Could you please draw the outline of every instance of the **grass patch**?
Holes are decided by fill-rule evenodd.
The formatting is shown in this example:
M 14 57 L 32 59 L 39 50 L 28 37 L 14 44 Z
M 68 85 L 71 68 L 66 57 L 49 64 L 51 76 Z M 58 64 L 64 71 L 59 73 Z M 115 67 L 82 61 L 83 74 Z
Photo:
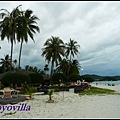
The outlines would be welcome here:
M 99 95 L 112 94 L 119 94 L 120 96 L 120 93 L 118 93 L 114 90 L 104 88 L 92 87 L 91 85 L 90 90 L 87 90 L 87 89 L 83 91 L 78 93 L 80 95 Z
M 16 113 L 16 111 L 14 112 L 6 113 L 5 112 L 3 116 L 10 115 L 12 115 Z

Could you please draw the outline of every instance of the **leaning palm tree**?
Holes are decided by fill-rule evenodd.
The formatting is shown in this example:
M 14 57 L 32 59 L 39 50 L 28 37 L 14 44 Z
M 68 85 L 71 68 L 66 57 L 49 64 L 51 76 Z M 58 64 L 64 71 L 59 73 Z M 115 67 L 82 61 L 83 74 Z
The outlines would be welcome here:
M 4 11 L 0 13 L 0 15 L 3 20 L 1 21 L 0 22 L 0 28 L 1 36 L 1 40 L 4 40 L 5 38 L 6 36 L 8 40 L 9 41 L 11 42 L 11 54 L 10 65 L 11 63 L 10 69 L 11 71 L 12 65 L 12 60 L 13 46 L 13 41 L 15 44 L 15 36 L 17 25 L 17 19 L 19 15 L 20 11 L 18 9 L 19 6 L 22 6 L 20 5 L 18 6 L 14 9 L 12 10 L 14 11 L 10 12 L 9 11 L 5 9 L 1 9 L 0 11 Z
M 38 23 L 35 21 L 40 19 L 36 16 L 31 14 L 33 13 L 33 11 L 28 9 L 25 11 L 21 11 L 21 16 L 19 16 L 18 23 L 19 21 L 17 31 L 17 40 L 20 41 L 21 41 L 20 50 L 19 55 L 19 59 L 18 68 L 20 68 L 20 63 L 21 57 L 22 47 L 24 40 L 27 44 L 28 40 L 28 36 L 30 36 L 30 37 L 35 43 L 33 34 L 37 32 L 35 31 L 40 32 L 40 30 L 38 26 L 36 24 Z
M 70 57 L 70 62 L 72 58 L 72 56 L 73 58 L 75 54 L 76 56 L 78 52 L 79 54 L 78 48 L 81 46 L 77 44 L 77 41 L 75 41 L 70 38 L 70 42 L 68 43 L 66 43 L 66 51 L 65 54 L 67 59 L 69 55 Z
M 47 39 L 47 40 L 44 44 L 45 48 L 42 48 L 42 52 L 43 50 L 42 55 L 43 56 L 45 56 L 45 60 L 47 60 L 49 64 L 51 61 L 51 71 L 50 76 L 52 77 L 54 66 L 54 61 L 57 65 L 58 63 L 58 62 L 62 60 L 62 56 L 64 56 L 64 50 L 65 46 L 63 41 L 58 37 L 54 37 L 52 36 L 51 38 Z M 50 84 L 52 84 L 52 78 L 51 77 L 50 81 L 51 79 Z

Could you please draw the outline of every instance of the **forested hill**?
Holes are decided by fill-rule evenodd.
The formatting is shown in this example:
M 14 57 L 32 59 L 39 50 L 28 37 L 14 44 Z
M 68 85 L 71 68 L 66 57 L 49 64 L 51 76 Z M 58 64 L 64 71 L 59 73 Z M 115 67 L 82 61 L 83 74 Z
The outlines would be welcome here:
M 95 80 L 100 80 L 105 81 L 109 80 L 107 81 L 111 80 L 109 81 L 113 80 L 112 81 L 120 80 L 120 76 L 105 76 L 93 75 L 95 74 L 91 75 L 87 74 L 82 76 L 87 77 L 91 77 Z

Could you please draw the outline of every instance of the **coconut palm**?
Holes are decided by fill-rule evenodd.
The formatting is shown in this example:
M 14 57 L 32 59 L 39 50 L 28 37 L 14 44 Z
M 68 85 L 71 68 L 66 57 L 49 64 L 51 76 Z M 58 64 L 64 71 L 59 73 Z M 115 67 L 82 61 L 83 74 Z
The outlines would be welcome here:
M 77 44 L 77 41 L 75 41 L 70 38 L 70 42 L 69 42 L 65 44 L 66 46 L 66 51 L 65 54 L 67 59 L 69 55 L 70 57 L 70 62 L 73 56 L 73 59 L 75 54 L 76 56 L 78 52 L 79 54 L 78 48 L 81 46 Z
M 16 59 L 12 61 L 12 68 L 11 66 L 11 62 L 10 64 L 11 58 L 8 54 L 4 56 L 6 57 L 5 58 L 1 58 L 0 60 L 1 60 L 0 64 L 1 64 L 4 70 L 4 72 L 10 71 L 10 69 L 13 70 L 17 67 L 15 65 L 17 64 L 17 60 Z
M 1 58 L 0 60 L 2 61 L 0 63 L 4 70 L 4 72 L 6 72 L 10 70 L 10 56 L 8 55 L 9 54 L 5 55 L 5 58 Z
M 77 61 L 79 60 L 72 60 L 71 65 L 70 69 L 71 67 L 70 72 L 70 74 L 77 73 L 78 75 L 81 67 L 79 62 Z
M 0 15 L 3 20 L 1 21 L 0 22 L 0 28 L 1 36 L 1 40 L 4 40 L 6 36 L 9 42 L 10 40 L 11 46 L 11 54 L 10 58 L 11 56 L 10 62 L 11 66 L 10 67 L 10 71 L 12 67 L 12 59 L 13 47 L 13 43 L 15 43 L 15 36 L 17 25 L 17 19 L 19 15 L 20 12 L 18 8 L 20 8 L 18 7 L 22 5 L 17 6 L 15 9 L 12 10 L 14 11 L 10 12 L 6 9 L 1 9 L 0 11 L 4 11 L 0 13 Z
M 41 69 L 38 69 L 35 65 L 34 67 L 32 66 L 26 65 L 25 68 L 26 71 L 29 71 L 39 73 L 41 72 Z
M 44 70 L 46 74 L 46 71 L 49 71 L 48 65 L 47 63 L 44 67 Z
M 51 71 L 50 76 L 52 77 L 53 72 L 54 66 L 54 61 L 57 65 L 58 63 L 58 62 L 62 60 L 62 56 L 64 56 L 64 47 L 65 49 L 64 42 L 58 37 L 54 37 L 52 36 L 51 38 L 47 39 L 47 40 L 44 44 L 45 48 L 42 48 L 42 52 L 43 50 L 42 55 L 43 56 L 45 56 L 45 60 L 47 60 L 49 64 L 51 61 Z M 51 79 L 50 84 L 52 84 L 52 78 Z
M 67 59 L 64 58 L 64 59 L 60 61 L 60 62 L 57 66 L 56 70 L 58 73 L 62 72 L 63 73 L 67 76 L 69 75 L 68 67 L 71 63 L 71 61 Z
M 64 73 L 67 77 L 67 81 L 68 83 L 69 76 L 74 73 L 80 74 L 79 73 L 79 71 L 81 67 L 78 61 L 79 60 L 73 60 L 71 61 L 67 59 L 64 59 L 61 61 L 60 62 L 58 65 L 56 69 L 57 73 Z M 70 68 L 70 69 L 69 70 L 69 68 Z
M 35 65 L 33 68 L 33 72 L 40 73 L 41 71 L 41 69 L 38 69 Z
M 38 26 L 36 24 L 38 23 L 35 21 L 40 19 L 34 15 L 32 15 L 33 13 L 33 11 L 28 9 L 25 11 L 21 11 L 21 16 L 19 16 L 18 22 L 19 22 L 17 30 L 17 40 L 20 41 L 21 41 L 20 50 L 19 55 L 19 59 L 18 68 L 20 68 L 20 63 L 21 57 L 22 47 L 24 40 L 27 44 L 28 40 L 28 35 L 35 43 L 34 38 L 33 34 L 34 34 L 37 32 L 35 31 L 40 32 L 40 30 Z

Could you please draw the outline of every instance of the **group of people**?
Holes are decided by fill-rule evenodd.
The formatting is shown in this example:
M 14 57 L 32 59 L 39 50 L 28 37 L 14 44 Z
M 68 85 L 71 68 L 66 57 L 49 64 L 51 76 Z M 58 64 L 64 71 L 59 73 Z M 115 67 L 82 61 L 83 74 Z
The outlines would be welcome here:
M 77 80 L 77 85 L 79 85 L 84 84 L 85 80 L 83 78 L 81 82 L 81 80 Z
M 81 81 L 79 80 L 77 80 L 77 85 L 81 85 Z
M 82 79 L 82 81 L 80 80 L 75 81 L 77 82 L 69 82 L 70 85 L 84 85 L 84 81 L 86 81 Z

